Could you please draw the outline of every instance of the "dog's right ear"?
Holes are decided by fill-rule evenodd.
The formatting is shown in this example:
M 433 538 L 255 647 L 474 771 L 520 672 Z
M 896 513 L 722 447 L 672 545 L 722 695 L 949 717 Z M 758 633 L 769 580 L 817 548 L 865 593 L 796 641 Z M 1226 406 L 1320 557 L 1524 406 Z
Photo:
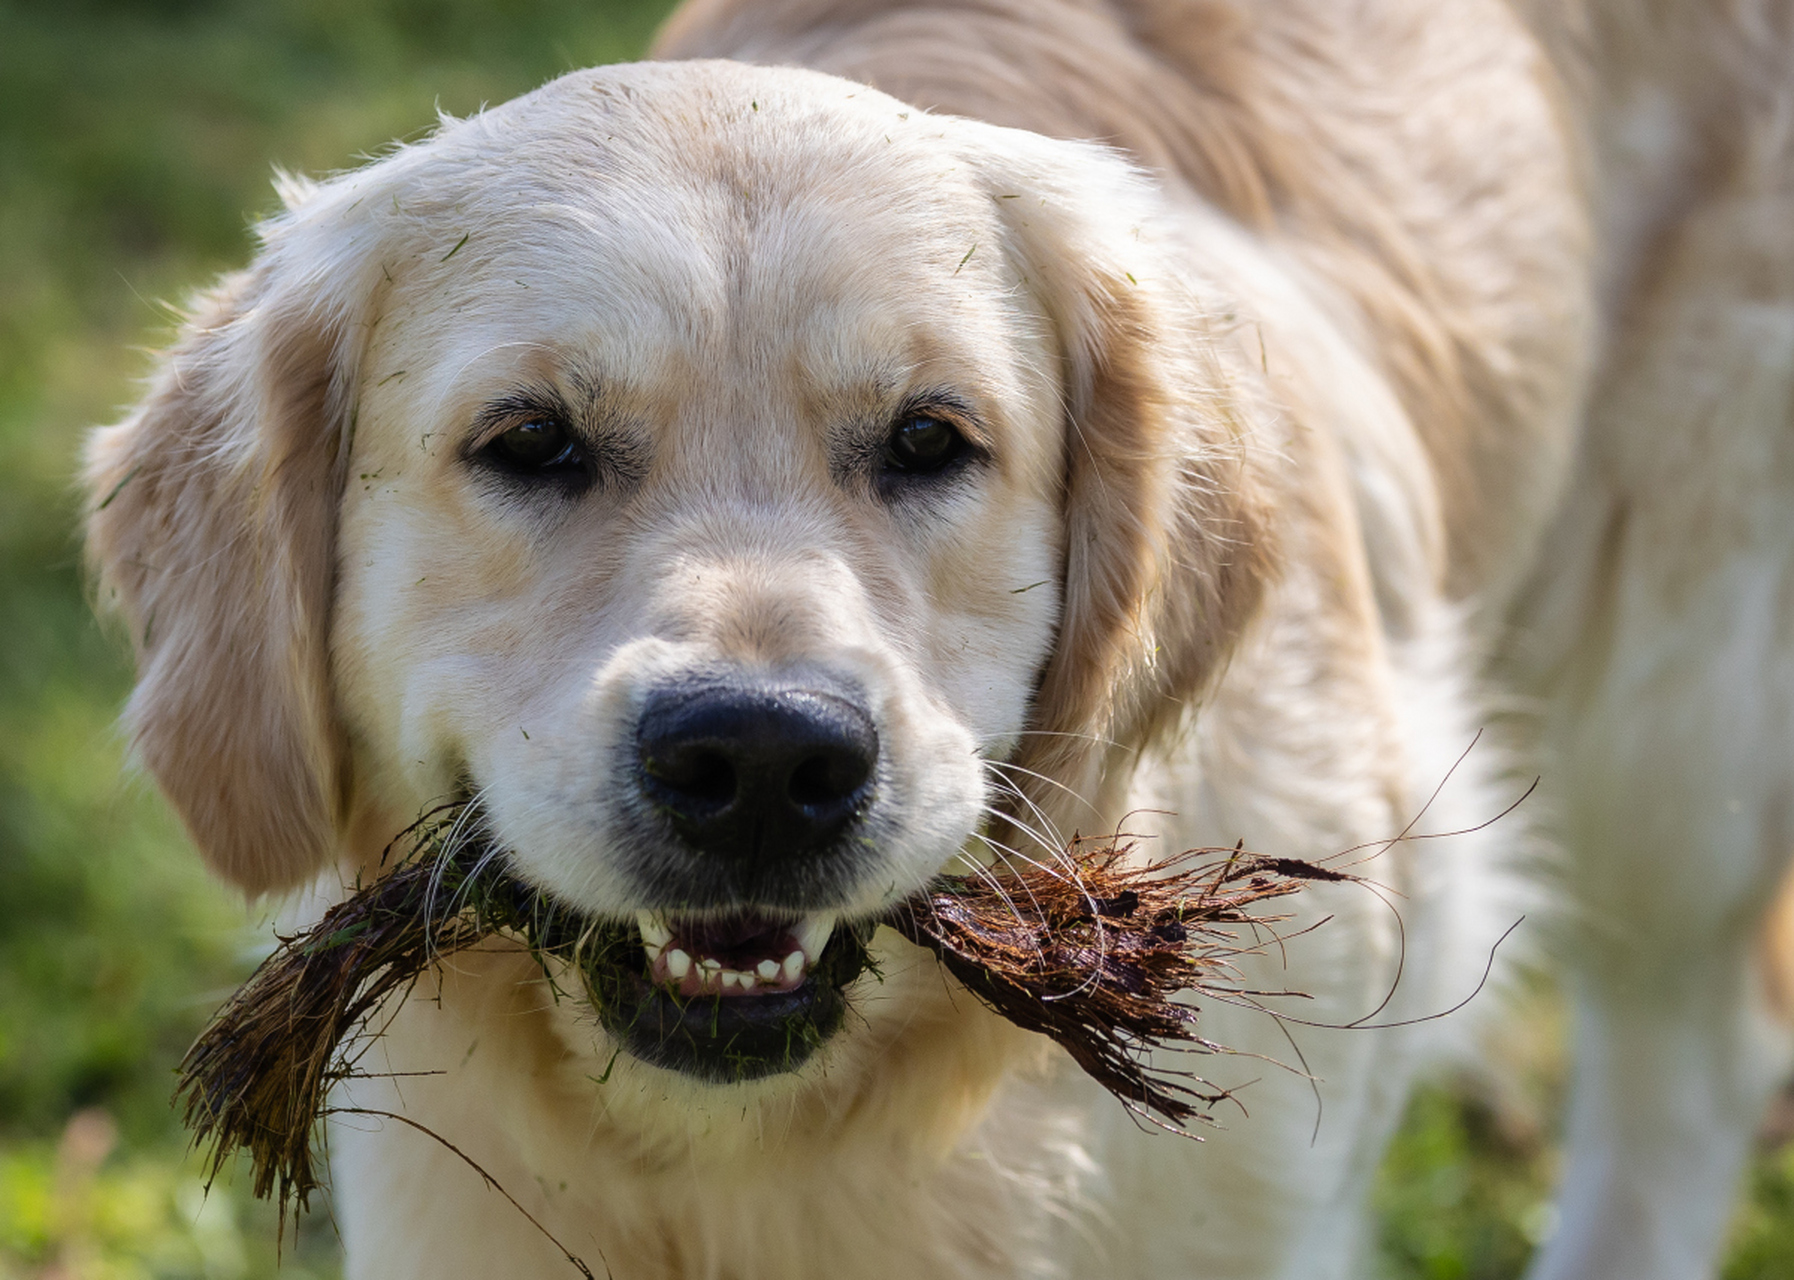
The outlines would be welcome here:
M 1003 251 L 1051 325 L 1062 363 L 1065 432 L 1063 609 L 1053 653 L 1040 674 L 1030 733 L 1016 758 L 1035 773 L 1088 794 L 1110 758 L 1125 760 L 1185 721 L 1215 682 L 1256 611 L 1275 572 L 1269 448 L 1250 439 L 1256 428 L 1254 393 L 1195 279 L 1179 263 L 1190 248 L 1164 233 L 1177 223 L 1162 192 L 1118 154 L 1100 147 L 956 121 L 962 149 L 986 183 L 1002 225 Z M 1042 795 L 1041 808 L 1061 802 Z
M 301 189 L 314 204 L 269 223 L 257 261 L 204 295 L 160 364 L 143 401 L 123 423 L 94 433 L 87 452 L 88 546 L 102 608 L 116 611 L 128 627 L 138 660 L 138 682 L 125 716 L 137 749 L 213 870 L 252 895 L 293 886 L 319 870 L 334 854 L 344 806 L 344 752 L 330 693 L 328 648 L 337 513 L 346 458 L 357 338 L 372 287 L 356 267 L 355 235 L 347 226 L 320 240 L 318 222 L 337 213 Z

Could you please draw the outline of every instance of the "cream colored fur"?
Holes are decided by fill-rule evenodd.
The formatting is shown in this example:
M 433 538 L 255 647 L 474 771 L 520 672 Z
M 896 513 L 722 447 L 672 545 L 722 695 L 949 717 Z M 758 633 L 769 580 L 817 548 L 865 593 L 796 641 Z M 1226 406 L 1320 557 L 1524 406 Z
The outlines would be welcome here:
M 1609 332 L 1574 488 L 1522 609 L 1516 657 L 1527 687 L 1546 696 L 1550 774 L 1568 845 L 1565 886 L 1575 938 L 1566 948 L 1576 1009 L 1575 1062 L 1560 1228 L 1533 1266 L 1539 1280 L 1682 1277 L 1711 1274 L 1729 1222 L 1736 1186 L 1767 1099 L 1794 1065 L 1794 1004 L 1789 1003 L 1788 866 L 1794 847 L 1794 124 L 1794 9 L 1785 3 L 1595 4 L 1554 6 L 1541 24 L 1567 68 L 1585 127 L 1601 238 L 1600 289 Z
M 376 1054 L 396 1075 L 346 1090 L 343 1104 L 403 1114 L 456 1143 L 572 1251 L 622 1280 L 1059 1276 L 1341 1277 L 1366 1262 L 1365 1192 L 1417 1071 L 1469 1043 L 1472 1014 L 1420 1022 L 1473 992 L 1499 935 L 1541 898 L 1518 869 L 1527 823 L 1390 846 L 1449 776 L 1415 833 L 1473 829 L 1513 798 L 1500 752 L 1468 748 L 1490 714 L 1482 675 L 1520 598 L 1531 686 L 1558 697 L 1577 892 L 1619 941 L 1580 952 L 1591 1048 L 1553 1277 L 1585 1274 L 1634 1245 L 1621 1275 L 1682 1275 L 1711 1253 L 1727 1177 L 1784 1050 L 1746 1003 L 1754 905 L 1784 864 L 1785 751 L 1785 452 L 1787 247 L 1774 112 L 1740 104 L 1761 140 L 1666 272 L 1640 264 L 1704 176 L 1625 160 L 1619 44 L 1579 42 L 1576 14 L 1523 15 L 1496 1 L 989 1 L 939 8 L 854 0 L 697 0 L 671 19 L 656 53 L 679 61 L 578 73 L 322 185 L 293 184 L 255 262 L 204 299 L 138 412 L 92 445 L 92 553 L 141 654 L 130 718 L 144 756 L 216 870 L 253 893 L 374 872 L 381 849 L 420 809 L 471 785 L 524 873 L 591 912 L 627 918 L 642 905 L 619 861 L 612 762 L 651 683 L 699 670 L 830 670 L 868 692 L 882 746 L 876 850 L 840 908 L 869 913 L 994 841 L 1039 858 L 1070 832 L 1135 831 L 1148 852 L 1227 844 L 1312 859 L 1369 844 L 1388 902 L 1350 885 L 1306 889 L 1295 923 L 1325 925 L 1247 966 L 1248 985 L 1308 993 L 1301 1027 L 1211 1002 L 1203 1032 L 1239 1054 L 1187 1061 L 1240 1098 L 1202 1145 L 1144 1128 L 1045 1045 L 987 1014 L 920 952 L 881 933 L 882 978 L 859 981 L 849 1024 L 802 1071 L 743 1086 L 702 1085 L 620 1053 L 517 954 L 463 955 L 395 1017 Z M 457 1156 L 405 1124 L 363 1115 L 330 1126 L 336 1209 L 354 1277 L 552 1275 L 568 1264 Z M 559 506 L 505 492 L 471 464 L 490 405 L 545 387 L 565 401 L 615 467 L 593 492 Z M 990 461 L 931 505 L 881 501 L 851 464 L 911 392 L 952 390 Z M 1724 979 L 1645 1027 L 1625 991 L 1707 970 L 1634 963 L 1691 892 L 1654 899 L 1697 836 L 1729 825 L 1755 850 L 1687 949 Z M 1683 1086 L 1716 1051 L 1732 1073 L 1707 1111 L 1645 1092 L 1636 1111 L 1601 1107 L 1664 1044 L 1685 1044 Z M 1688 651 L 1749 654 L 1749 718 L 1652 645 L 1685 623 Z M 1649 1127 L 1670 1117 L 1709 1124 L 1700 1214 L 1660 1205 L 1680 1152 Z M 1738 734 L 1688 755 L 1636 755 L 1649 707 Z M 1613 342 L 1582 463 L 1571 466 L 1602 299 Z M 1736 421 L 1758 452 L 1693 448 L 1693 424 Z M 1614 537 L 1639 485 L 1677 499 Z M 1630 1166 L 1601 1166 L 1603 1144 L 1644 1125 Z M 1626 221 L 1627 184 L 1649 190 L 1653 222 Z M 1659 705 L 1626 683 L 1668 662 Z M 1621 605 L 1657 574 L 1682 594 Z M 1616 1244 L 1642 1204 L 1662 1229 Z M 1732 1040 L 1690 1031 L 1717 1008 Z

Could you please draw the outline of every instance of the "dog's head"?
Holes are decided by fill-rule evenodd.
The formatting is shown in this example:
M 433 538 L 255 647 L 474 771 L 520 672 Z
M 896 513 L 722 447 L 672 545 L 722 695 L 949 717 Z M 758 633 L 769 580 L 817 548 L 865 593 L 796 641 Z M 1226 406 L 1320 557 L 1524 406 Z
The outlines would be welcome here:
M 252 893 L 294 885 L 340 856 L 365 866 L 395 827 L 438 798 L 469 793 L 520 873 L 599 920 L 642 930 L 626 1026 L 639 1054 L 703 1076 L 776 1069 L 838 1021 L 815 974 L 831 936 L 918 889 L 1003 817 L 1001 844 L 1072 812 L 1055 785 L 1089 796 L 1110 751 L 1135 745 L 1205 685 L 1254 603 L 1262 549 L 1236 408 L 1198 292 L 1163 239 L 1161 195 L 1105 150 L 919 113 L 859 85 L 809 73 L 699 63 L 615 68 L 573 76 L 325 185 L 294 189 L 253 264 L 205 297 L 140 408 L 92 446 L 92 552 L 139 649 L 140 681 L 128 715 L 142 754 L 215 870 Z

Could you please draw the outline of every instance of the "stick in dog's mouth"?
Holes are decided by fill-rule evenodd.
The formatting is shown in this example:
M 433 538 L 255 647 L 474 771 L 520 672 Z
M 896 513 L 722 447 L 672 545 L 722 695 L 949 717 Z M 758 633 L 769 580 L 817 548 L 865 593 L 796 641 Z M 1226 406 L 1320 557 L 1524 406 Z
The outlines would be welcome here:
M 558 997 L 573 975 L 606 1029 L 637 1057 L 712 1080 L 739 1081 L 795 1069 L 840 1026 L 848 1004 L 847 988 L 870 967 L 870 936 L 881 924 L 932 952 L 966 988 L 1005 1019 L 1060 1043 L 1080 1067 L 1140 1115 L 1174 1127 L 1205 1119 L 1226 1094 L 1195 1075 L 1153 1064 L 1152 1049 L 1221 1050 L 1196 1034 L 1197 1006 L 1179 996 L 1246 997 L 1232 962 L 1274 940 L 1282 915 L 1257 913 L 1258 905 L 1296 892 L 1305 881 L 1353 878 L 1314 864 L 1223 849 L 1196 850 L 1157 862 L 1139 862 L 1121 837 L 1099 843 L 1075 839 L 1058 861 L 941 877 L 876 920 L 653 914 L 622 923 L 589 918 L 519 878 L 482 829 L 456 806 L 432 814 L 400 838 L 412 847 L 392 870 L 327 911 L 315 926 L 283 942 L 213 1019 L 181 1064 L 177 1095 L 197 1144 L 208 1148 L 214 1174 L 238 1148 L 251 1153 L 254 1194 L 303 1209 L 317 1184 L 311 1140 L 333 1085 L 356 1076 L 370 1021 L 445 956 L 497 934 L 516 939 L 534 956 Z

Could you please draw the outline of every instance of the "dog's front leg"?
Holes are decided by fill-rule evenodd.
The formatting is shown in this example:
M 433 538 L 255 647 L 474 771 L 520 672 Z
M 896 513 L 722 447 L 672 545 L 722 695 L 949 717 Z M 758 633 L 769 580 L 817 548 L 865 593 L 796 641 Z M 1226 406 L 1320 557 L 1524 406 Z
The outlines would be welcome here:
M 1749 1143 L 1770 1094 L 1794 1060 L 1794 1010 L 1786 996 L 1785 875 L 1794 836 L 1794 274 L 1794 201 L 1759 172 L 1705 206 L 1670 235 L 1660 272 L 1632 307 L 1594 412 L 1578 494 L 1548 552 L 1549 586 L 1537 599 L 1532 636 L 1549 660 L 1559 761 L 1549 775 L 1567 819 L 1575 917 L 1568 922 L 1576 1056 L 1561 1227 L 1534 1267 L 1534 1280 L 1680 1280 L 1712 1273 Z

